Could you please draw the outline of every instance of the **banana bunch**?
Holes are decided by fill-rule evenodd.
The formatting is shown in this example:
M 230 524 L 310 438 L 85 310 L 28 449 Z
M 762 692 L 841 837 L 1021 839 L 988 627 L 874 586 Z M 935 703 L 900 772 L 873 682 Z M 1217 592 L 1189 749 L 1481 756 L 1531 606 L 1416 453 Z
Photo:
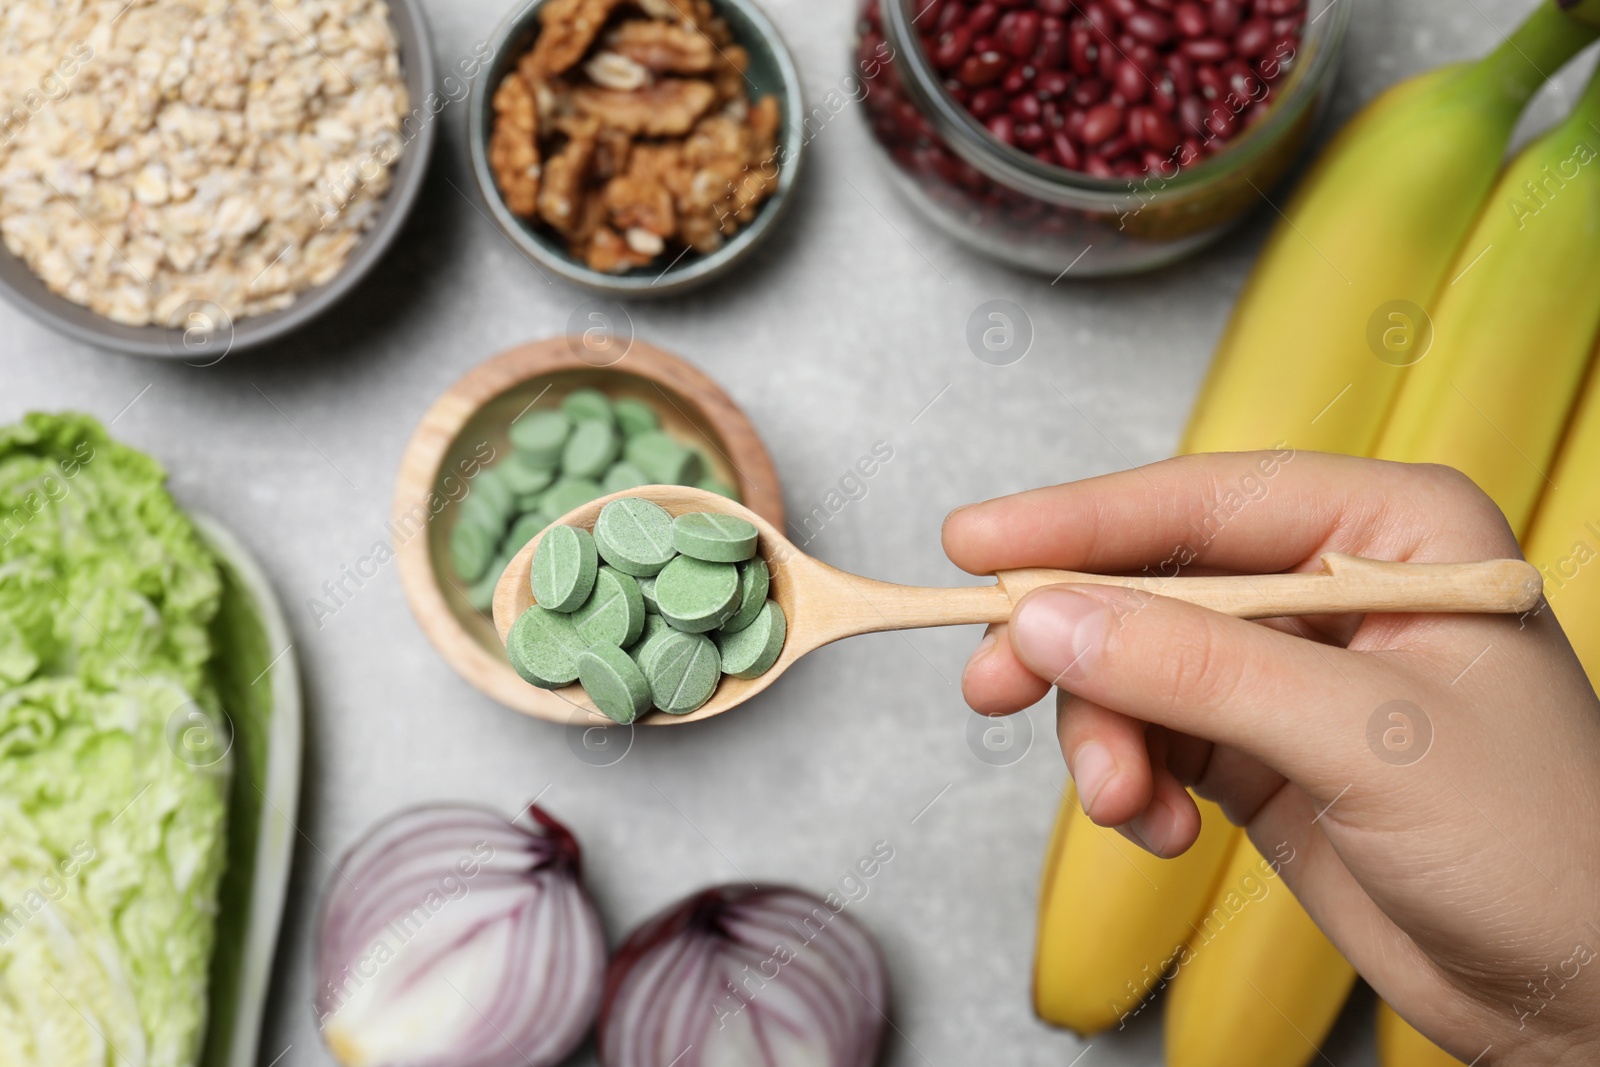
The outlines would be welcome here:
M 1508 511 L 1531 512 L 1600 322 L 1600 159 L 1572 164 L 1579 139 L 1600 150 L 1600 90 L 1591 86 L 1572 118 L 1528 148 L 1496 182 L 1513 126 L 1534 90 L 1598 34 L 1547 0 L 1489 57 L 1414 77 L 1377 98 L 1334 139 L 1283 211 L 1229 322 L 1182 444 L 1190 453 L 1279 446 L 1466 463 Z M 1173 1067 L 1303 1067 L 1314 1059 L 1357 977 L 1253 845 L 1204 802 L 1202 842 L 1176 861 L 1155 860 L 1090 822 L 1071 795 L 1062 808 L 1045 870 L 1035 974 L 1035 1009 L 1042 1019 L 1088 1034 L 1127 1020 L 1150 993 L 1170 984 L 1165 1006 L 1167 1062 Z M 1600 573 L 1600 476 L 1583 485 L 1579 445 L 1568 443 L 1553 481 L 1572 490 L 1546 492 L 1535 533 L 1547 556 L 1529 555 L 1573 585 Z M 1453 1061 L 1391 1012 L 1382 1021 L 1384 1067 L 1428 1067 Z M 1600 386 L 1597 382 L 1572 439 L 1600 457 Z M 1600 636 L 1600 596 L 1571 596 L 1567 610 L 1593 616 L 1592 632 Z M 1584 0 L 1572 13 L 1600 24 L 1600 1 Z M 1517 469 L 1504 453 L 1520 448 L 1544 461 Z M 1499 451 L 1486 439 L 1485 419 L 1504 425 Z M 1600 637 L 1585 662 L 1600 669 Z M 1544 290 L 1531 300 L 1514 295 L 1528 287 Z M 1444 393 L 1470 401 L 1439 405 Z

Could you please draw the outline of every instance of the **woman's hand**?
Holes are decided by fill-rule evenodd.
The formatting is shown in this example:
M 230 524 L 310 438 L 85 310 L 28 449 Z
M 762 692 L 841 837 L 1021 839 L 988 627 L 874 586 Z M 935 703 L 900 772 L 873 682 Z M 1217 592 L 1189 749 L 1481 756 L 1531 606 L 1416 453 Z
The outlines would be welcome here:
M 1600 702 L 1548 607 L 1527 616 L 1374 615 L 1245 622 L 1162 597 L 1105 587 L 1060 585 L 1028 595 L 1006 625 L 992 628 L 967 665 L 962 688 L 981 714 L 1007 714 L 1026 708 L 1057 686 L 1059 740 L 1088 815 L 1163 857 L 1179 854 L 1195 841 L 1200 817 L 1188 790 L 1215 801 L 1266 851 L 1287 841 L 1297 858 L 1282 875 L 1311 915 L 1378 992 L 1432 1039 L 1469 1061 L 1491 1045 L 1493 1063 L 1600 1063 Z M 1467 478 L 1452 470 L 1284 451 L 1194 456 L 961 508 L 947 519 L 943 540 L 950 559 L 974 574 L 1027 566 L 1159 575 L 1315 571 L 1327 551 L 1398 561 L 1457 562 L 1521 555 L 1501 512 Z

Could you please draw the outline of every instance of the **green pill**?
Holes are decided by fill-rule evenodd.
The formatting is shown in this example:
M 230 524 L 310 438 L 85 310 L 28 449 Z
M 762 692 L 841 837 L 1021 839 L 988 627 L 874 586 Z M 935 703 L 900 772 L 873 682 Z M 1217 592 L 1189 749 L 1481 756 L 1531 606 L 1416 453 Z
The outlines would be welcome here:
M 495 471 L 518 500 L 529 495 L 544 491 L 556 478 L 559 472 L 553 467 L 536 465 L 521 454 L 514 453 L 510 458 L 495 466 Z
M 753 524 L 734 516 L 705 512 L 683 514 L 673 520 L 673 543 L 675 548 L 685 555 L 710 562 L 735 563 L 750 559 L 756 553 L 758 530 Z
M 633 463 L 623 460 L 613 465 L 606 473 L 601 484 L 607 494 L 621 492 L 651 484 L 649 477 Z
M 760 556 L 739 564 L 740 606 L 733 616 L 722 626 L 720 632 L 726 634 L 735 633 L 748 627 L 757 617 L 767 599 L 770 585 L 770 574 L 766 563 Z
M 605 494 L 598 483 L 588 479 L 564 477 L 556 481 L 541 497 L 539 509 L 553 521 Z
M 603 475 L 617 459 L 621 449 L 621 442 L 617 431 L 609 421 L 589 419 L 578 423 L 565 445 L 562 456 L 563 473 L 570 478 L 596 479 Z
M 494 596 L 498 586 L 498 582 L 514 553 L 501 553 L 492 563 L 481 578 L 467 590 L 467 599 L 473 608 L 481 612 L 488 613 L 492 611 Z
M 585 644 L 608 643 L 625 649 L 638 638 L 643 629 L 645 614 L 643 600 L 633 578 L 611 567 L 599 567 L 596 573 L 593 591 L 589 597 L 571 616 L 576 627 Z
M 573 390 L 561 401 L 560 409 L 574 424 L 586 421 L 600 421 L 610 425 L 615 422 L 611 403 L 605 394 L 596 389 L 586 387 Z
M 495 532 L 496 536 L 502 531 L 515 506 L 514 495 L 496 469 L 488 469 L 483 471 L 469 483 L 467 495 L 460 504 L 462 516 Z
M 525 413 L 511 424 L 508 434 L 514 449 L 535 466 L 553 467 L 560 461 L 563 447 L 572 429 L 572 421 L 561 411 L 542 410 Z
M 691 477 L 699 458 L 661 431 L 648 431 L 628 439 L 624 449 L 624 457 L 646 474 L 652 484 L 678 485 L 697 480 L 698 475 Z
M 674 558 L 674 521 L 667 511 L 650 501 L 637 498 L 622 498 L 606 504 L 595 523 L 594 535 L 598 551 L 607 563 L 625 573 L 637 577 L 656 575 Z
M 714 643 L 704 635 L 675 632 L 664 638 L 648 659 L 641 657 L 641 663 L 650 686 L 653 704 L 665 713 L 678 715 L 690 713 L 703 705 L 714 693 L 721 678 L 721 657 Z
M 648 404 L 635 398 L 620 398 L 611 403 L 617 423 L 626 438 L 659 429 L 659 419 L 655 410 Z
M 650 707 L 651 688 L 639 665 L 621 649 L 611 644 L 595 644 L 577 655 L 577 676 L 589 697 L 600 711 L 613 720 L 622 724 L 632 723 Z
M 585 603 L 595 586 L 598 567 L 597 553 L 592 536 L 585 530 L 569 526 L 556 525 L 547 530 L 533 556 L 531 571 L 531 587 L 536 603 L 550 610 L 560 612 L 572 612 Z
M 523 514 L 539 512 L 541 509 L 544 491 L 534 493 L 519 495 L 515 502 L 517 512 Z
M 552 689 L 571 684 L 579 678 L 578 658 L 585 648 L 569 616 L 547 610 L 535 605 L 523 613 L 512 626 L 507 638 L 507 653 L 512 666 L 523 679 L 540 688 Z
M 722 670 L 729 675 L 743 679 L 753 679 L 763 674 L 775 664 L 781 653 L 786 636 L 786 617 L 776 601 L 767 600 L 753 623 L 738 632 L 719 636 L 718 645 L 722 660 Z
M 654 615 L 659 615 L 660 611 L 655 592 L 656 576 L 646 576 L 635 579 L 640 589 L 647 613 Z
M 502 543 L 502 552 L 508 555 L 514 555 L 549 524 L 540 512 L 529 512 L 521 515 L 512 525 Z
M 740 501 L 740 496 L 734 488 L 712 477 L 704 477 L 695 485 L 699 489 L 713 493 L 735 501 Z
M 701 633 L 717 629 L 732 616 L 739 606 L 738 570 L 733 564 L 702 561 L 688 556 L 677 556 L 657 576 L 654 589 L 660 614 L 676 629 L 692 633 Z
M 638 661 L 642 661 L 642 655 L 652 639 L 666 632 L 675 632 L 668 623 L 657 614 L 647 614 L 639 638 L 626 650 Z
M 476 582 L 492 562 L 498 538 L 484 526 L 463 514 L 458 517 L 450 538 L 450 554 L 453 567 L 460 578 L 468 582 Z

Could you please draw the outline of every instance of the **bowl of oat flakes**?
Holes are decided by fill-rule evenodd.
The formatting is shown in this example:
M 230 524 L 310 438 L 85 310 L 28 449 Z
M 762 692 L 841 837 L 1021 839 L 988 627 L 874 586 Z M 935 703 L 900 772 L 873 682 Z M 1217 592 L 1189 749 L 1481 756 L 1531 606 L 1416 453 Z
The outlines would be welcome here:
M 544 271 L 609 295 L 649 297 L 678 294 L 725 274 L 769 235 L 781 219 L 800 172 L 806 139 L 803 93 L 795 62 L 775 27 L 751 0 L 530 0 L 513 11 L 493 37 L 495 59 L 473 86 L 468 124 L 475 178 L 498 227 Z
M 89 344 L 137 355 L 182 359 L 201 366 L 282 336 L 331 307 L 369 271 L 393 240 L 418 195 L 436 132 L 435 75 L 425 23 L 415 0 L 76 0 L 10 0 L 0 22 L 0 292 L 43 323 Z

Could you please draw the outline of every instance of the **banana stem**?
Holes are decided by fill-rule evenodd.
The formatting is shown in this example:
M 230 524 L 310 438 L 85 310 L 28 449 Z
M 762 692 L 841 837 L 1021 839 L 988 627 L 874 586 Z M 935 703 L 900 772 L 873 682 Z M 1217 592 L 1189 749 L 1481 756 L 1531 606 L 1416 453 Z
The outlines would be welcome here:
M 1572 57 L 1600 36 L 1600 28 L 1580 22 L 1571 16 L 1554 0 L 1543 0 L 1532 14 L 1495 50 L 1471 67 L 1472 74 L 1487 80 L 1505 102 L 1520 110 L 1537 90 Z

